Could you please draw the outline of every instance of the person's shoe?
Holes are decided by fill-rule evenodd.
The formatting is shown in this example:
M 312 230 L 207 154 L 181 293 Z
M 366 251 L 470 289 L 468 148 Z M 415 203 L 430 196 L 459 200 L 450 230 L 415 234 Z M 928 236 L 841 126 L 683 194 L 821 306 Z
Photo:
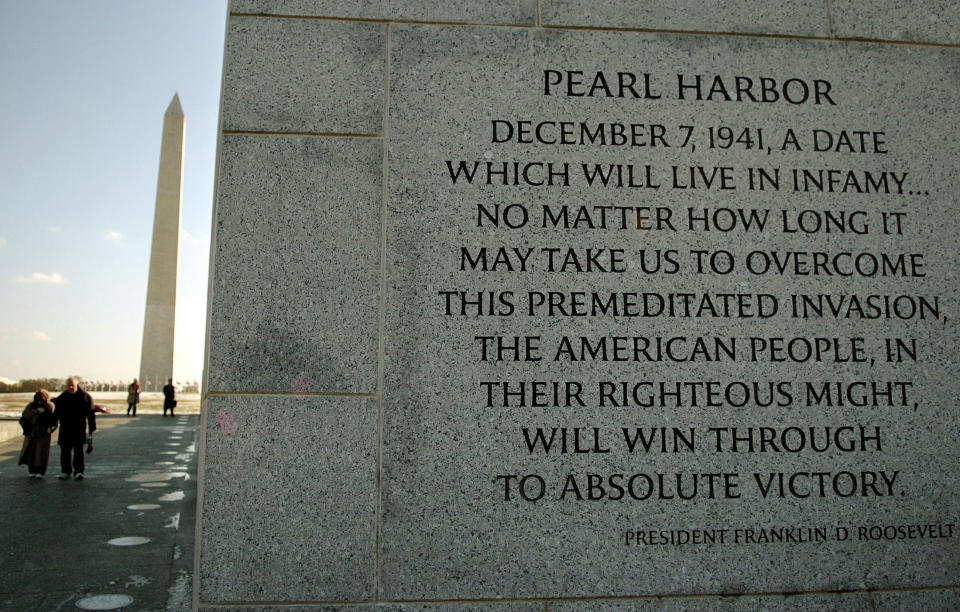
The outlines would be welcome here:
M 75 474 L 74 477 L 76 480 L 83 480 L 84 478 L 84 474 L 81 472 L 79 472 Z
M 42 479 L 44 478 L 44 474 L 42 474 L 36 473 L 38 474 L 34 474 L 34 478 L 38 479 Z
M 65 480 L 69 478 L 69 474 L 65 473 L 62 473 L 58 475 L 58 479 L 61 480 Z

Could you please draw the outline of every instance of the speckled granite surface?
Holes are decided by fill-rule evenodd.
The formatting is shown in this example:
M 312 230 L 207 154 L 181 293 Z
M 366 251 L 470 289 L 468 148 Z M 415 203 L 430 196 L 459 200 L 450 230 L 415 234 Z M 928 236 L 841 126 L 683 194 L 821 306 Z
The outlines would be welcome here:
M 374 139 L 346 138 L 274 137 L 236 134 L 224 136 L 220 152 L 220 180 L 214 261 L 217 272 L 214 277 L 207 390 L 214 392 L 252 391 L 272 393 L 333 392 L 368 393 L 376 391 L 379 299 L 377 285 L 380 275 L 382 142 Z
M 374 597 L 376 465 L 376 401 L 369 398 L 278 397 L 211 397 L 206 404 L 203 533 L 198 577 L 201 601 L 304 601 L 365 600 Z
M 943 320 L 909 322 L 793 317 L 791 295 L 881 293 L 939 296 L 945 307 L 957 284 L 956 218 L 950 195 L 960 184 L 948 160 L 957 149 L 957 88 L 935 76 L 956 66 L 955 50 L 882 46 L 847 47 L 830 42 L 396 25 L 392 33 L 385 367 L 382 586 L 387 598 L 549 597 L 862 589 L 910 585 L 921 574 L 928 585 L 949 584 L 960 570 L 956 539 L 909 541 L 857 539 L 862 525 L 948 524 L 940 534 L 952 534 L 957 503 L 948 495 L 956 454 L 936 452 L 950 443 L 956 364 L 936 347 L 956 342 L 957 327 Z M 814 276 L 792 268 L 772 272 L 771 253 L 848 250 L 859 252 L 925 252 L 928 275 L 910 280 Z M 590 311 L 591 295 L 614 296 L 626 290 L 640 303 L 646 294 L 747 295 L 749 308 L 700 315 L 622 316 Z M 825 406 L 805 391 L 829 381 L 913 381 L 910 395 L 923 405 Z M 792 170 L 819 167 L 895 171 L 904 184 L 873 195 L 795 189 Z M 857 365 L 835 352 L 814 364 L 748 348 L 761 339 L 835 338 L 849 346 L 861 335 L 866 362 Z M 644 230 L 617 221 L 557 228 L 544 211 L 598 214 L 626 205 L 672 210 L 674 225 Z M 698 337 L 735 343 L 735 357 L 673 359 L 635 353 L 633 340 Z M 727 100 L 713 74 L 730 81 L 736 75 L 792 75 L 809 83 L 805 102 L 798 82 L 777 100 Z M 856 210 L 873 225 L 862 234 L 795 233 L 787 220 L 803 211 Z M 870 153 L 815 150 L 814 129 L 883 131 Z M 880 435 L 854 452 L 811 450 L 808 427 L 829 427 Z M 931 351 L 926 364 L 882 365 L 882 337 L 909 334 Z M 777 221 L 748 232 L 709 215 L 725 232 L 694 220 L 715 209 L 768 211 Z M 579 123 L 638 122 L 636 146 L 582 139 Z M 642 68 L 650 77 L 626 93 L 605 89 L 591 72 L 564 73 L 572 66 L 624 70 Z M 630 451 L 626 433 L 671 431 L 681 427 L 694 448 Z M 764 129 L 766 146 L 710 147 L 709 132 L 723 125 Z M 635 165 L 635 187 L 591 184 L 583 164 Z M 698 270 L 695 251 L 721 249 L 741 265 L 733 272 Z M 877 226 L 884 210 L 904 211 L 917 222 L 901 238 L 884 234 Z M 479 212 L 525 206 L 530 222 L 498 227 Z M 689 167 L 730 170 L 727 188 L 692 183 Z M 615 335 L 632 347 L 619 354 L 578 350 L 580 339 L 613 341 Z M 780 188 L 749 188 L 752 166 L 782 173 Z M 727 541 L 671 545 L 671 534 L 704 530 Z M 680 76 L 700 75 L 717 90 L 680 88 Z M 566 434 L 567 453 L 533 444 L 538 428 L 558 445 Z M 772 296 L 782 310 L 762 318 L 756 294 Z M 757 443 L 732 452 L 733 436 L 745 436 L 751 426 Z M 770 527 L 791 527 L 783 543 L 766 545 Z M 777 450 L 759 448 L 761 426 L 776 440 Z M 533 337 L 538 352 L 516 349 L 516 338 Z M 620 264 L 609 250 L 587 262 L 586 249 L 620 249 Z M 679 125 L 696 126 L 687 148 Z M 788 128 L 805 142 L 784 147 Z M 678 474 L 692 499 L 677 499 Z M 924 98 L 900 86 L 907 76 Z M 672 249 L 678 265 L 656 260 Z M 932 66 L 929 76 L 913 73 L 916 64 Z M 659 142 L 650 123 L 666 126 Z M 560 121 L 571 125 L 565 146 Z M 526 476 L 529 501 L 518 484 Z
M 222 130 L 312 133 L 367 133 L 381 131 L 382 121 L 385 56 L 385 26 L 376 24 L 293 19 L 289 20 L 230 17 L 228 26 L 222 107 Z
M 771 3 L 753 12 L 738 2 L 694 12 L 675 2 L 638 11 L 626 3 L 549 0 L 461 4 L 247 0 L 232 2 L 228 36 L 210 315 L 199 602 L 265 609 L 287 602 L 308 609 L 602 610 L 952 608 L 960 581 L 955 407 L 960 396 L 956 289 L 960 284 L 957 214 L 960 50 L 951 46 L 950 8 L 926 3 L 876 29 L 874 15 L 832 1 L 833 32 L 818 3 Z M 836 41 L 832 37 L 934 42 L 939 45 Z M 715 32 L 723 35 L 629 32 L 625 28 Z M 592 294 L 618 298 L 586 315 Z M 868 272 L 887 256 L 887 277 Z

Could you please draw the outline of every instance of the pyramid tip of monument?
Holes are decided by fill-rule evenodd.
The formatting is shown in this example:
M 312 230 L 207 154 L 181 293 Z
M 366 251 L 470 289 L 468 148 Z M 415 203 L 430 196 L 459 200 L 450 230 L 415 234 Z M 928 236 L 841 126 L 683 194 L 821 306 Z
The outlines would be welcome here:
M 181 107 L 178 94 L 176 91 L 167 109 L 166 114 L 174 114 L 183 115 L 182 107 Z

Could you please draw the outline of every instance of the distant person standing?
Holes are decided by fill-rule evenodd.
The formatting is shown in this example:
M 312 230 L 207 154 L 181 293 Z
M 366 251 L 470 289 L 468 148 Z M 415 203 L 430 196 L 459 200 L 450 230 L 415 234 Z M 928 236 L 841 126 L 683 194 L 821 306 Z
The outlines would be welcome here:
M 164 399 L 163 408 L 163 416 L 166 416 L 168 408 L 170 412 L 170 416 L 174 416 L 174 408 L 176 407 L 175 390 L 172 377 L 163 388 Z
M 54 415 L 54 405 L 49 402 L 49 395 L 42 390 L 38 390 L 35 394 L 32 402 L 25 407 L 21 419 L 25 437 L 17 465 L 27 465 L 30 478 L 41 479 L 45 475 L 48 463 L 51 441 L 51 433 L 56 427 L 56 421 Z
M 84 460 L 83 447 L 87 437 L 88 425 L 90 436 L 96 429 L 96 424 L 93 400 L 89 394 L 79 388 L 77 381 L 72 377 L 67 380 L 67 389 L 54 400 L 56 406 L 54 415 L 59 426 L 58 444 L 61 450 L 61 473 L 58 477 L 61 481 L 70 477 L 72 467 L 74 478 L 81 481 L 84 477 Z
M 128 387 L 128 392 L 127 401 L 128 405 L 127 412 L 127 416 L 131 416 L 131 410 L 134 417 L 136 416 L 137 405 L 140 399 L 140 385 L 136 377 Z

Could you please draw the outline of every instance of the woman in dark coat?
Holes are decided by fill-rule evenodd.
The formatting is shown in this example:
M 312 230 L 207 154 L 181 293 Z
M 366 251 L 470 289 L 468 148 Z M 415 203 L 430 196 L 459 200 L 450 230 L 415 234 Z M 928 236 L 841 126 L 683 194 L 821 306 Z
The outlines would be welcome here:
M 35 395 L 33 401 L 25 407 L 22 416 L 25 427 L 30 430 L 25 436 L 17 465 L 27 465 L 30 478 L 43 478 L 47 468 L 51 442 L 51 434 L 56 428 L 56 421 L 53 415 L 54 407 L 49 401 L 49 395 L 40 389 Z

